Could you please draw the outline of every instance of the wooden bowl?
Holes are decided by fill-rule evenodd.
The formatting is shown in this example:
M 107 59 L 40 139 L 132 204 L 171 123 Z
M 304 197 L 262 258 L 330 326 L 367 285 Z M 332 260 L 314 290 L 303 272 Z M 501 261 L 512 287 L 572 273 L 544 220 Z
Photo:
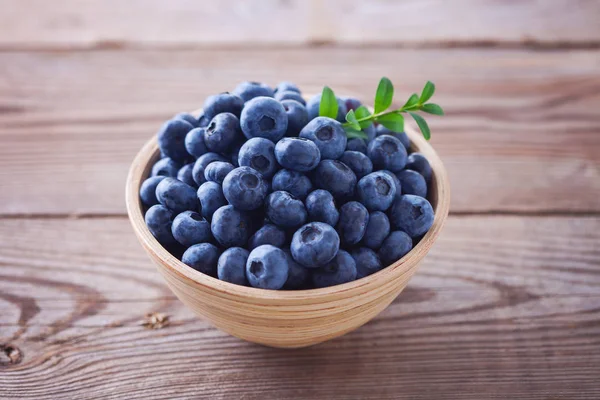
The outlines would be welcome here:
M 129 218 L 140 242 L 153 261 L 171 289 L 182 302 L 198 315 L 209 321 L 218 328 L 241 339 L 273 347 L 294 348 L 313 345 L 340 336 L 361 326 L 380 313 L 400 294 L 437 238 L 448 215 L 450 200 L 449 184 L 444 166 L 433 148 L 417 133 L 407 128 L 407 133 L 411 139 L 413 148 L 426 156 L 433 170 L 433 176 L 430 188 L 430 199 L 436 212 L 433 226 L 420 242 L 402 259 L 374 274 L 352 282 L 327 288 L 295 291 L 274 291 L 241 286 L 218 280 L 188 267 L 162 247 L 149 231 L 145 223 L 138 193 L 141 184 L 148 175 L 154 162 L 159 158 L 159 150 L 155 136 L 148 142 L 137 155 L 130 169 L 126 186 L 126 201 Z

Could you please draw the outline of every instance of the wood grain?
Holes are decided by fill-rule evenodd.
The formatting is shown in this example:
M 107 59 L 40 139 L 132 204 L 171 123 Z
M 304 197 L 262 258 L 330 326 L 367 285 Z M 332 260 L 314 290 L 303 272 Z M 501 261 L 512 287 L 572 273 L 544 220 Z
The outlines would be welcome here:
M 369 99 L 380 76 L 387 75 L 396 84 L 399 97 L 418 90 L 428 78 L 437 84 L 436 101 L 444 106 L 448 116 L 430 118 L 433 134 L 432 142 L 447 167 L 454 193 L 451 210 L 457 212 L 575 212 L 600 212 L 600 166 L 600 51 L 530 52 L 511 50 L 438 50 L 350 49 L 323 47 L 319 49 L 135 51 L 49 52 L 0 52 L 0 215 L 75 215 L 124 214 L 123 196 L 126 174 L 133 157 L 166 118 L 178 111 L 196 109 L 207 95 L 232 88 L 237 82 L 250 78 L 275 83 L 285 78 L 297 81 L 307 93 L 315 93 L 326 83 L 339 93 Z
M 595 46 L 600 45 L 600 5 L 597 1 L 572 0 L 530 1 L 458 0 L 450 2 L 442 0 L 365 1 L 353 0 L 306 1 L 298 0 L 266 0 L 250 3 L 242 0 L 210 1 L 173 0 L 169 1 L 153 0 L 89 0 L 84 2 L 76 0 L 3 0 L 0 18 L 0 48 L 10 49 L 19 48 L 83 48 L 137 46 L 185 47 L 198 45 L 212 47 L 252 45 L 301 45 L 309 43 L 375 44 L 424 45 L 478 45 Z
M 197 397 L 224 398 L 304 398 L 453 399 L 457 398 L 590 399 L 600 395 L 596 377 L 600 374 L 600 254 L 596 245 L 600 239 L 600 217 L 456 217 L 450 218 L 443 234 L 404 293 L 374 321 L 343 338 L 312 348 L 295 351 L 264 348 L 231 338 L 197 319 L 172 296 L 138 244 L 125 218 L 73 220 L 57 219 L 4 220 L 0 227 L 0 345 L 16 348 L 24 355 L 19 364 L 0 363 L 0 399 L 53 399 L 57 398 L 104 399 L 157 399 Z M 155 331 L 143 326 L 146 313 L 159 312 L 169 316 L 169 325 Z

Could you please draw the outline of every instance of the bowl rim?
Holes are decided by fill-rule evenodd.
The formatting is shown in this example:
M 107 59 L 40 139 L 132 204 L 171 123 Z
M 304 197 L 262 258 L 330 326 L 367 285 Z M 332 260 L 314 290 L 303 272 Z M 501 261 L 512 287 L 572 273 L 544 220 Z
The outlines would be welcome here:
M 434 207 L 434 224 L 414 248 L 399 260 L 377 272 L 366 277 L 342 284 L 323 288 L 296 290 L 270 290 L 243 286 L 223 281 L 190 268 L 170 253 L 155 239 L 146 226 L 139 196 L 139 189 L 151 167 L 150 162 L 158 156 L 159 151 L 156 134 L 147 142 L 137 154 L 129 170 L 126 183 L 126 205 L 129 219 L 139 241 L 152 258 L 160 260 L 161 264 L 184 280 L 189 280 L 207 290 L 217 291 L 253 302 L 260 301 L 277 301 L 284 302 L 302 300 L 317 304 L 320 300 L 331 300 L 331 296 L 337 294 L 345 297 L 356 290 L 363 291 L 396 279 L 406 273 L 405 264 L 412 260 L 411 268 L 415 268 L 427 253 L 439 235 L 448 215 L 450 204 L 450 187 L 446 169 L 433 147 L 414 129 L 407 125 L 405 130 L 411 141 L 411 148 L 425 156 L 431 165 L 433 174 L 430 187 L 435 187 L 436 199 Z

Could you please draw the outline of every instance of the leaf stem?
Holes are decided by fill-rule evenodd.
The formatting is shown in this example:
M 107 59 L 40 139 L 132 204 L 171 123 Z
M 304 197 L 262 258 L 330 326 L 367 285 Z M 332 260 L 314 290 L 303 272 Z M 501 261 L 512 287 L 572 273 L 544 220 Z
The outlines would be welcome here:
M 371 121 L 375 120 L 375 119 L 386 115 L 405 112 L 413 111 L 422 109 L 423 104 L 418 103 L 408 107 L 403 106 L 397 109 L 385 111 L 367 116 L 362 118 L 357 119 L 358 123 L 362 122 Z M 353 126 L 347 122 L 342 125 L 348 127 Z

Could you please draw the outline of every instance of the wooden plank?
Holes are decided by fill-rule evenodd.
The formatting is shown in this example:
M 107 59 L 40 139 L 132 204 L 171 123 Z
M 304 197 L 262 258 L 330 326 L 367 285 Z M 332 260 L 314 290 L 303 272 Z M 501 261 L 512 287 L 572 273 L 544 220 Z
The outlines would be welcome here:
M 213 46 L 259 44 L 292 45 L 327 42 L 350 44 L 392 43 L 410 45 L 503 44 L 574 45 L 593 45 L 599 43 L 600 27 L 597 22 L 600 18 L 600 4 L 594 1 L 568 0 L 506 2 L 488 0 L 459 0 L 450 2 L 442 0 L 419 1 L 415 0 L 396 1 L 382 0 L 366 1 L 354 0 L 313 1 L 291 0 L 267 0 L 249 3 L 241 0 L 207 1 L 172 0 L 167 2 L 158 0 L 136 0 L 114 1 L 90 0 L 83 2 L 76 0 L 58 0 L 50 2 L 43 0 L 3 0 L 0 18 L 0 48 L 76 48 L 130 46 L 189 46 L 194 45 Z
M 124 214 L 124 183 L 129 164 L 142 144 L 152 136 L 163 120 L 177 112 L 200 107 L 205 96 L 232 88 L 238 82 L 248 78 L 274 83 L 287 78 L 298 82 L 307 93 L 316 93 L 326 83 L 340 94 L 350 94 L 369 100 L 380 76 L 388 75 L 396 85 L 399 99 L 420 88 L 428 78 L 437 83 L 436 101 L 444 106 L 448 116 L 430 118 L 433 131 L 432 141 L 447 166 L 453 190 L 452 212 L 600 212 L 600 120 L 596 110 L 600 109 L 600 51 L 546 52 L 450 50 L 346 49 L 325 47 L 299 50 L 124 51 L 0 53 L 0 214 Z
M 370 398 L 453 399 L 457 398 L 584 399 L 600 397 L 600 290 L 600 217 L 489 217 L 451 217 L 439 241 L 405 291 L 386 311 L 368 325 L 335 341 L 307 349 L 276 350 L 245 343 L 217 331 L 196 318 L 172 296 L 134 238 L 126 218 L 70 220 L 60 219 L 4 220 L 0 226 L 0 345 L 19 362 L 11 364 L 8 357 L 0 352 L 0 398 L 12 399 L 99 398 L 158 399 L 206 396 L 212 398 Z M 153 331 L 142 325 L 145 313 L 160 312 L 169 317 L 169 325 Z

